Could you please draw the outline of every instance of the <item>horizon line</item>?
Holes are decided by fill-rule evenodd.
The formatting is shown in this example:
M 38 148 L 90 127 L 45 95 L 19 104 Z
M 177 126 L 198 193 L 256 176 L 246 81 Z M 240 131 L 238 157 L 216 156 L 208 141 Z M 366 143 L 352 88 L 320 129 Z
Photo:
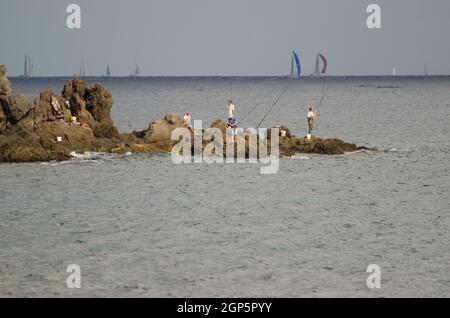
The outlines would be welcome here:
M 8 78 L 21 79 L 46 78 L 77 78 L 81 79 L 96 78 L 112 79 L 116 78 L 125 79 L 160 78 L 284 78 L 293 80 L 312 79 L 343 78 L 366 77 L 389 77 L 393 78 L 418 77 L 450 77 L 450 74 L 423 75 L 417 74 L 413 74 L 391 75 L 393 74 L 377 75 L 366 74 L 364 75 L 329 75 L 314 77 L 316 76 L 308 75 L 297 77 L 291 77 L 288 75 L 142 75 L 138 76 L 122 75 L 113 75 L 109 76 L 103 75 L 88 75 L 84 76 L 72 75 L 59 75 L 37 76 L 25 77 L 22 75 L 7 75 Z

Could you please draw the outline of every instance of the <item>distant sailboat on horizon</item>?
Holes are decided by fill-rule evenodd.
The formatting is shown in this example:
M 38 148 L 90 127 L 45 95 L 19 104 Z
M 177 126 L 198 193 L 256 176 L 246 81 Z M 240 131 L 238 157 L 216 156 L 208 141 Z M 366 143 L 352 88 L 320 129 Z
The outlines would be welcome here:
M 24 65 L 24 72 L 22 76 L 19 77 L 25 78 L 29 78 L 32 76 L 32 72 L 34 67 L 34 65 L 32 61 L 30 56 L 27 54 L 25 54 Z
M 81 62 L 80 66 L 79 77 L 85 77 L 86 75 L 86 71 L 85 67 L 84 58 L 81 58 Z
M 299 57 L 295 51 L 292 51 L 291 58 L 291 71 L 289 77 L 292 78 L 298 78 L 301 76 L 302 68 L 301 70 L 301 65 Z M 295 64 L 297 72 L 297 75 L 295 72 L 294 68 L 294 64 Z
M 106 77 L 111 77 L 111 73 L 109 64 L 108 63 L 106 70 L 105 78 Z
M 392 76 L 396 77 L 397 75 L 397 71 L 395 67 L 393 69 Z
M 137 63 L 135 63 L 134 73 L 129 76 L 132 77 L 140 77 L 140 71 L 139 67 Z
M 326 74 L 328 65 L 328 61 L 326 57 L 323 54 L 319 53 L 318 53 L 316 57 L 315 70 L 313 74 L 311 74 L 312 76 L 317 77 L 323 76 Z M 320 67 L 321 61 L 323 65 L 322 69 L 320 69 Z

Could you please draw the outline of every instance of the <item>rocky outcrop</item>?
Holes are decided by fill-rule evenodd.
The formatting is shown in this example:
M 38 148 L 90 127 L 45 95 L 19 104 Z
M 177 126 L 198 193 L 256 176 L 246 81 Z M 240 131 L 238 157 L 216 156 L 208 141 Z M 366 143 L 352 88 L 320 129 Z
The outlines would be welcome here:
M 0 134 L 4 133 L 6 129 L 6 127 L 8 120 L 8 114 L 6 109 L 5 111 L 5 107 L 4 104 L 7 104 L 8 100 L 11 95 L 11 84 L 8 79 L 7 75 L 6 68 L 4 65 L 0 65 Z
M 77 79 L 73 79 L 66 82 L 61 97 L 50 90 L 43 91 L 33 102 L 20 95 L 13 95 L 11 89 L 9 81 L 6 76 L 6 70 L 5 66 L 0 66 L 0 162 L 21 161 L 60 160 L 68 158 L 68 154 L 72 151 L 82 152 L 87 151 L 109 151 L 121 143 L 119 133 L 112 120 L 110 112 L 113 104 L 111 93 L 105 88 L 98 84 L 91 87 L 84 81 Z M 71 116 L 76 116 L 77 122 L 71 122 Z
M 211 124 L 211 128 L 216 128 L 220 130 L 224 136 L 226 135 L 226 131 L 228 127 L 227 123 L 219 119 L 216 120 L 212 122 L 214 123 Z
M 167 114 L 164 118 L 152 121 L 147 129 L 137 132 L 119 134 L 111 118 L 111 109 L 113 105 L 112 95 L 106 88 L 99 84 L 90 86 L 85 82 L 76 78 L 67 81 L 60 96 L 49 90 L 44 91 L 32 102 L 22 95 L 13 95 L 10 83 L 6 76 L 6 70 L 5 66 L 0 66 L 0 162 L 15 162 L 61 160 L 69 159 L 71 151 L 81 152 L 90 151 L 121 153 L 131 152 L 142 153 L 169 153 L 174 143 L 171 139 L 172 130 L 184 126 L 180 115 L 172 113 Z M 291 134 L 287 127 L 281 126 L 280 131 L 280 152 L 280 156 L 291 156 L 296 153 L 341 154 L 366 148 L 347 143 L 338 139 L 298 138 Z M 224 137 L 224 148 L 228 140 L 226 136 L 227 124 L 221 120 L 215 120 L 210 127 L 219 129 Z M 248 136 L 238 136 L 247 140 L 247 149 L 249 140 Z M 72 121 L 74 115 L 77 119 L 74 125 Z M 203 146 L 209 143 L 205 139 Z
M 148 128 L 143 135 L 143 139 L 145 143 L 154 144 L 164 147 L 165 146 L 170 146 L 171 142 L 171 134 L 173 130 L 177 128 L 182 127 L 182 119 L 179 114 L 169 113 L 163 119 L 157 120 L 151 122 Z
M 34 107 L 32 103 L 23 96 L 0 96 L 0 107 L 2 110 L 2 115 L 1 116 L 3 119 L 0 125 L 0 131 L 4 131 L 8 128 L 8 124 L 11 126 L 17 125 L 25 116 L 29 114 Z
M 69 102 L 71 113 L 76 116 L 81 124 L 85 124 L 91 127 L 95 137 L 100 138 L 119 138 L 119 133 L 112 120 L 110 112 L 113 104 L 111 93 L 105 88 L 99 84 L 89 87 L 86 82 L 79 79 L 73 79 L 66 82 L 62 92 L 62 97 Z
M 290 136 L 286 135 L 286 137 L 280 137 L 280 156 L 292 156 L 297 153 L 310 153 L 329 155 L 341 155 L 350 152 L 361 150 L 370 150 L 366 147 L 361 147 L 354 144 L 348 143 L 336 138 L 330 139 L 324 139 L 313 137 L 311 139 L 303 138 L 297 138 L 291 134 Z
M 70 158 L 68 150 L 60 145 L 53 143 L 46 143 L 45 141 L 34 138 L 21 138 L 17 136 L 0 136 L 0 138 L 6 139 L 0 142 L 0 162 L 27 162 L 60 160 L 66 160 Z
M 7 96 L 11 95 L 12 91 L 11 88 L 11 84 L 7 77 L 7 71 L 5 66 L 4 65 L 0 65 L 0 96 Z

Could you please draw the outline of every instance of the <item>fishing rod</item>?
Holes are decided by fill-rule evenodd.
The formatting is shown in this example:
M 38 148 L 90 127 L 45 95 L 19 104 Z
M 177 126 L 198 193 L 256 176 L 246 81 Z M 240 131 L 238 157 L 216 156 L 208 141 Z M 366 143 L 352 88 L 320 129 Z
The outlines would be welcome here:
M 232 83 L 233 79 L 231 77 L 230 80 L 230 91 L 231 95 L 230 99 L 233 100 L 233 81 Z
M 320 113 L 319 109 L 326 97 L 328 89 L 328 85 L 326 85 L 324 84 L 322 91 L 322 95 L 319 103 L 317 107 L 318 116 L 317 118 L 315 130 L 317 131 L 319 126 Z
M 286 91 L 289 85 L 290 84 L 287 84 L 282 91 L 278 97 L 274 102 L 270 108 L 266 113 L 262 119 L 257 126 L 257 128 L 261 128 L 260 127 L 264 121 L 274 108 L 278 103 L 281 98 Z

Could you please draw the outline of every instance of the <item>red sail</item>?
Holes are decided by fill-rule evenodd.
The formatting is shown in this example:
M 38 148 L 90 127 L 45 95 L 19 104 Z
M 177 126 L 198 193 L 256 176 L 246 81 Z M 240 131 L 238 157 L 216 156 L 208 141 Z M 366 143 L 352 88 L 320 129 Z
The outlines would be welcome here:
M 322 60 L 324 64 L 323 68 L 321 72 L 323 74 L 325 74 L 327 69 L 328 63 L 328 62 L 324 55 L 323 55 L 319 53 L 319 55 Z

